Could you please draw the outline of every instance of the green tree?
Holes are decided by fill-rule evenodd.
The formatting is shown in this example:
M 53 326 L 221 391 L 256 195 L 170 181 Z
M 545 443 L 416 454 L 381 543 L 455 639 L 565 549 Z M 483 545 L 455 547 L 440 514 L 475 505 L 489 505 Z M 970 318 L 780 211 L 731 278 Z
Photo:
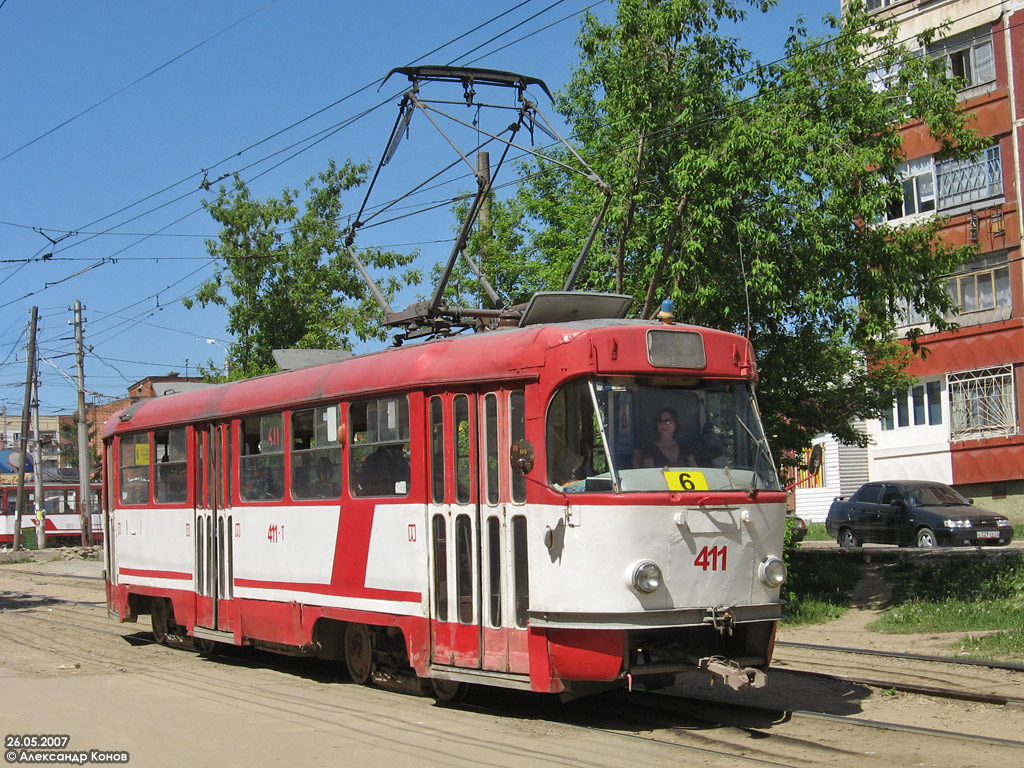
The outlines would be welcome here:
M 78 414 L 74 414 L 68 419 L 62 419 L 59 424 L 59 453 L 61 465 L 77 469 L 79 465 L 78 432 Z M 93 442 L 96 434 L 96 425 L 92 424 L 88 426 L 87 436 L 89 443 L 89 466 L 91 472 L 100 466 L 100 456 Z
M 325 170 L 306 181 L 304 205 L 300 208 L 300 191 L 286 187 L 279 198 L 254 199 L 245 183 L 236 176 L 230 189 L 221 187 L 215 200 L 203 204 L 222 228 L 217 239 L 207 241 L 207 250 L 217 263 L 217 273 L 200 287 L 193 302 L 225 306 L 228 314 L 227 330 L 235 337 L 229 352 L 231 379 L 245 378 L 277 370 L 271 354 L 274 349 L 294 347 L 312 349 L 349 348 L 355 340 L 383 339 L 386 331 L 380 322 L 381 312 L 345 250 L 341 216 L 341 194 L 363 183 L 367 167 L 347 161 L 339 167 L 332 159 Z M 419 273 L 410 266 L 415 256 L 373 248 L 360 251 L 359 258 L 368 267 L 392 271 L 379 287 L 389 297 L 402 287 L 419 282 Z
M 850 420 L 879 414 L 891 390 L 906 385 L 905 366 L 917 345 L 901 345 L 899 329 L 907 306 L 927 317 L 937 329 L 949 328 L 942 314 L 951 309 L 941 278 L 961 264 L 970 251 L 944 246 L 935 220 L 897 228 L 872 225 L 902 193 L 896 167 L 906 159 L 897 125 L 913 120 L 926 124 L 943 154 L 966 156 L 980 147 L 957 106 L 956 85 L 946 77 L 942 62 L 915 55 L 897 36 L 896 28 L 852 0 L 843 19 L 826 16 L 831 35 L 813 39 L 798 20 L 787 42 L 785 60 L 761 66 L 720 25 L 769 8 L 775 0 L 620 0 L 613 23 L 586 16 L 579 38 L 580 62 L 557 102 L 586 158 L 615 191 L 595 252 L 580 275 L 577 287 L 632 293 L 635 313 L 650 318 L 664 298 L 674 300 L 677 320 L 749 334 L 758 355 L 762 412 L 777 449 L 799 449 L 817 432 L 832 432 L 845 442 L 863 442 Z M 533 168 L 516 199 L 494 212 L 525 213 L 523 223 L 506 231 L 496 251 L 507 254 L 514 277 L 517 265 L 544 256 L 551 274 L 564 280 L 602 198 L 588 182 L 556 171 Z M 877 89 L 875 71 L 888 73 L 887 89 Z

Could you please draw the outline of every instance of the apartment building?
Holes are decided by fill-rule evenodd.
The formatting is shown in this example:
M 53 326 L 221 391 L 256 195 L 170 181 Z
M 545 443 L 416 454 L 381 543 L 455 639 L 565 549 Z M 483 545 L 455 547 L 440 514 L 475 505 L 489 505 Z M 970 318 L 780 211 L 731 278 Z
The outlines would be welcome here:
M 974 115 L 973 126 L 988 144 L 978 156 L 963 161 L 936 158 L 937 146 L 923 125 L 909 124 L 901 127 L 907 159 L 903 167 L 903 200 L 889 209 L 887 219 L 897 224 L 937 214 L 947 219 L 942 236 L 952 244 L 975 243 L 979 255 L 946 280 L 946 289 L 961 310 L 952 318 L 961 326 L 956 332 L 934 333 L 919 317 L 907 316 L 907 327 L 922 327 L 928 353 L 908 370 L 918 380 L 908 391 L 896 393 L 891 410 L 881 418 L 865 425 L 872 442 L 867 454 L 870 479 L 922 478 L 948 482 L 984 506 L 1007 513 L 1024 514 L 1024 433 L 1019 424 L 1024 382 L 1024 275 L 1021 264 L 1021 232 L 1024 228 L 1024 206 L 1021 195 L 1021 145 L 1024 141 L 1024 0 L 868 0 L 873 13 L 892 17 L 900 26 L 902 40 L 909 40 L 925 29 L 949 24 L 923 54 L 945 59 L 948 73 L 962 79 L 961 104 L 964 111 Z

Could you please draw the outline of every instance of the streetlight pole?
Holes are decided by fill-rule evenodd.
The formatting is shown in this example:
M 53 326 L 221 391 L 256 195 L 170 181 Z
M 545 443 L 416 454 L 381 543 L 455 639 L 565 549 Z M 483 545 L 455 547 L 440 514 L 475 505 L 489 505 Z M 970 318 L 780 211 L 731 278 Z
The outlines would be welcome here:
M 205 343 L 219 346 L 225 353 L 224 372 L 225 378 L 229 378 L 230 374 L 230 351 L 228 347 L 216 340 L 211 338 L 205 338 Z M 200 340 L 198 336 L 196 340 Z

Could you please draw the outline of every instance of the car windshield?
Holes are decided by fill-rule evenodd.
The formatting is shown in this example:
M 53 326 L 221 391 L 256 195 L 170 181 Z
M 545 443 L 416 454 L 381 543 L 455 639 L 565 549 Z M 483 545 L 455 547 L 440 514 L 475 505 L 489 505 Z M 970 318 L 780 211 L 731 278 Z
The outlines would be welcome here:
M 618 377 L 577 379 L 560 388 L 549 403 L 546 428 L 547 468 L 549 484 L 566 492 L 642 492 L 696 490 L 778 490 L 779 482 L 760 423 L 752 387 L 746 382 L 704 381 L 696 377 Z
M 950 505 L 964 505 L 968 504 L 967 500 L 951 487 L 940 484 L 924 484 L 920 485 L 909 486 L 908 490 L 911 503 L 915 506 Z

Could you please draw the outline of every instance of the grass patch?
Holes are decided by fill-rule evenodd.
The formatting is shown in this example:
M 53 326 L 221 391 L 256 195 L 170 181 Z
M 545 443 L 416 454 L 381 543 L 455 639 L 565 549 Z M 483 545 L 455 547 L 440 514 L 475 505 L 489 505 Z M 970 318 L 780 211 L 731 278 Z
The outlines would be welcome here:
M 807 533 L 804 540 L 809 541 L 831 541 L 832 539 L 827 532 L 824 523 L 807 523 Z
M 861 576 L 858 565 L 845 558 L 838 559 L 828 553 L 808 553 L 797 556 L 795 552 L 790 558 L 789 574 L 782 596 L 787 602 L 784 612 L 784 622 L 791 626 L 829 621 L 840 617 L 848 609 L 853 590 Z
M 996 600 L 1018 598 L 1024 595 L 1024 553 L 986 553 L 976 552 L 935 560 L 921 561 L 914 559 L 900 560 L 887 570 L 886 579 L 892 583 L 898 599 L 931 602 Z
M 938 602 L 923 601 L 914 599 L 886 610 L 880 618 L 868 626 L 869 630 L 894 633 L 961 632 L 965 631 L 1018 629 L 1024 625 L 1024 601 L 1007 599 L 980 601 L 949 600 Z
M 951 650 L 958 656 L 987 660 L 1024 660 L 1024 629 L 1016 628 L 1010 630 L 998 632 L 978 637 L 969 637 L 950 645 Z
M 1024 555 L 1016 553 L 985 556 L 980 553 L 970 555 L 944 558 L 940 561 L 907 560 L 896 563 L 888 570 L 886 577 L 893 585 L 898 602 L 868 627 L 872 630 L 895 633 L 966 632 L 989 630 L 1012 630 L 1021 636 L 1016 642 L 1024 643 L 1024 635 L 1020 629 L 1024 624 Z
M 18 552 L 11 552 L 9 553 L 4 553 L 2 557 L 0 557 L 0 565 L 26 563 L 34 561 L 33 555 L 25 554 Z
M 1014 539 L 1019 540 L 1024 537 L 1024 523 L 1017 523 L 1013 525 L 1014 533 Z

